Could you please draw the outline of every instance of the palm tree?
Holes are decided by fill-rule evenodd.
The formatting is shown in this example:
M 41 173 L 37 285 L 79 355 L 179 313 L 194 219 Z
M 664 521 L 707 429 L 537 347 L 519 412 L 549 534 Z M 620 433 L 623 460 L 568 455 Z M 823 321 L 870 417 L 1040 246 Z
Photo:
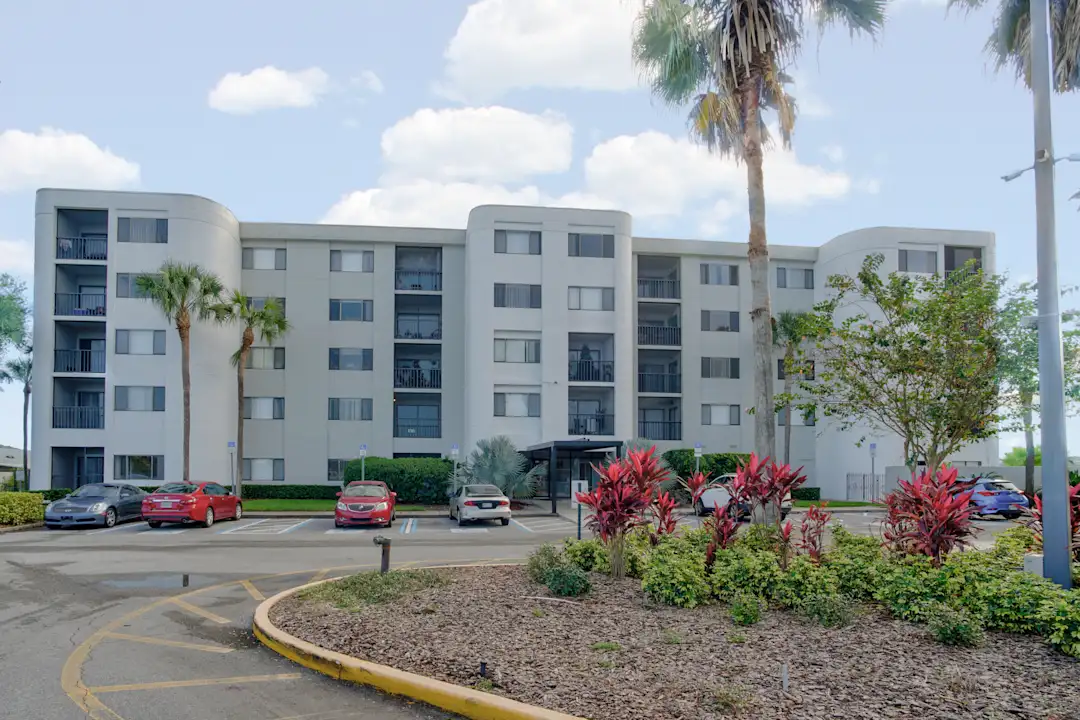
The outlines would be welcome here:
M 755 408 L 773 408 L 771 311 L 769 290 L 763 152 L 771 141 L 762 118 L 764 110 L 773 110 L 778 117 L 781 140 L 788 147 L 795 122 L 795 103 L 785 90 L 786 74 L 797 58 L 804 33 L 805 16 L 812 12 L 820 28 L 839 23 L 854 33 L 874 35 L 883 27 L 885 0 L 647 0 L 636 25 L 632 58 L 658 98 L 671 106 L 691 106 L 688 123 L 691 136 L 711 150 L 746 164 L 749 218 L 748 256 L 752 291 L 751 315 L 755 353 Z M 755 417 L 755 448 L 763 455 L 775 455 L 776 434 L 773 412 L 756 412 Z
M 773 321 L 773 332 L 774 344 L 781 349 L 783 357 L 785 402 L 784 407 L 785 419 L 783 463 L 790 464 L 792 421 L 791 413 L 793 408 L 792 393 L 795 377 L 804 374 L 797 365 L 798 350 L 806 337 L 806 321 L 810 314 L 805 312 L 783 311 Z
M 18 357 L 8 359 L 0 371 L 0 381 L 5 383 L 18 382 L 23 385 L 23 465 L 25 490 L 29 490 L 28 447 L 29 414 L 32 379 L 32 346 L 26 345 L 21 348 L 23 354 Z
M 157 274 L 142 275 L 137 278 L 136 287 L 141 295 L 151 300 L 177 329 L 181 345 L 181 365 L 183 400 L 183 482 L 190 482 L 190 440 L 191 430 L 190 407 L 190 334 L 193 320 L 201 321 L 218 320 L 216 310 L 225 289 L 220 279 L 214 274 L 194 264 L 183 264 L 169 260 L 162 265 Z
M 542 477 L 546 477 L 546 465 L 539 465 L 529 468 L 527 459 L 518 450 L 511 439 L 506 436 L 496 436 L 489 439 L 480 440 L 465 462 L 459 466 L 457 477 L 452 479 L 455 486 L 467 484 L 491 484 L 497 486 L 509 499 L 527 499 L 533 496 Z
M 243 327 L 240 346 L 231 359 L 232 363 L 237 369 L 237 391 L 238 407 L 237 420 L 236 459 L 237 465 L 234 486 L 236 497 L 241 498 L 242 478 L 242 465 L 244 454 L 244 387 L 246 364 L 257 333 L 266 345 L 271 345 L 291 328 L 282 308 L 275 299 L 267 299 L 261 308 L 256 309 L 252 307 L 248 298 L 238 290 L 233 290 L 232 294 L 215 308 L 216 317 L 223 322 L 237 322 Z

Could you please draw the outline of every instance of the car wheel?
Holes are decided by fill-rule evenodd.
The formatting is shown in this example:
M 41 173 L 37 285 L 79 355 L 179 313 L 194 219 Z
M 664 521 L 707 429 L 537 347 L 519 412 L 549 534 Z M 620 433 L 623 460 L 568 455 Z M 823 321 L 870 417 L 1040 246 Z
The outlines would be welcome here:
M 110 507 L 106 511 L 104 517 L 104 527 L 111 528 L 115 526 L 117 522 L 117 517 L 116 510 Z
M 455 519 L 454 512 L 452 504 L 448 509 L 448 513 L 449 519 L 453 520 Z
M 502 526 L 508 526 L 510 523 L 510 519 L 508 518 L 501 518 L 500 521 Z
M 460 515 L 457 518 L 457 523 L 459 527 L 460 527 L 464 526 L 465 522 Z
M 392 515 L 391 517 L 385 525 L 384 527 L 389 528 L 393 527 L 394 521 L 394 519 Z
M 781 522 L 785 521 L 789 513 L 789 511 L 781 511 L 780 518 Z
M 161 528 L 162 522 L 157 520 L 148 520 L 148 526 L 153 529 Z
M 233 520 L 241 520 L 243 512 L 241 503 L 238 502 L 236 505 Z
M 335 520 L 335 528 L 336 528 L 340 529 L 344 527 L 342 523 Z
M 706 514 L 705 509 L 703 502 L 699 499 L 695 505 L 695 514 L 698 516 L 703 516 Z
M 215 520 L 213 508 L 207 507 L 205 518 L 202 524 L 204 528 L 208 528 L 212 526 Z
M 1010 521 L 1018 519 L 1021 515 L 1021 513 L 1013 512 L 1007 512 L 1005 513 L 1001 513 L 1001 515 L 1005 520 Z

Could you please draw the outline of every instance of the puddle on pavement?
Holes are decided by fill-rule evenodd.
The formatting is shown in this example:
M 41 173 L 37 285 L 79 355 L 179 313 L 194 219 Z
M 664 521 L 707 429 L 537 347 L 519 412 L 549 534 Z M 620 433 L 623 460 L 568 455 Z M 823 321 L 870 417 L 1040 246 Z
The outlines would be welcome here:
M 111 588 L 128 590 L 161 589 L 178 589 L 199 587 L 210 584 L 213 580 L 211 576 L 192 574 L 170 573 L 155 574 L 121 577 L 101 580 L 100 583 Z

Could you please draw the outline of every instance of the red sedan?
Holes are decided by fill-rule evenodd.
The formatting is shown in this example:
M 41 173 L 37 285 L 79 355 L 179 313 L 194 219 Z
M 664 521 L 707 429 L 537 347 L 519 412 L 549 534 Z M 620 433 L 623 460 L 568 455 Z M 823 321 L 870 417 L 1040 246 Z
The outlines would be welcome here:
M 239 520 L 242 515 L 241 501 L 222 485 L 213 482 L 201 483 L 179 483 L 166 483 L 142 501 L 142 517 L 151 528 L 158 528 L 164 523 L 199 523 L 206 527 L 212 526 L 215 521 L 228 519 Z
M 385 483 L 377 481 L 357 481 L 349 484 L 342 492 L 337 494 L 338 500 L 335 513 L 335 526 L 339 528 L 351 525 L 371 525 L 391 527 L 396 517 L 396 493 L 391 492 Z

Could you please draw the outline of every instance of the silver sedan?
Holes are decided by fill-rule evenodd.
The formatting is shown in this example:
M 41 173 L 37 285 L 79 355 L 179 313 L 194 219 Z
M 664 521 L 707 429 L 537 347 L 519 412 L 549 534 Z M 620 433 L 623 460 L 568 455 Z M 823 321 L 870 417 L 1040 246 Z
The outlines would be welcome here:
M 456 520 L 459 526 L 469 522 L 484 520 L 499 520 L 503 526 L 509 525 L 511 518 L 510 501 L 497 486 L 486 484 L 473 484 L 460 486 L 450 495 L 449 514 L 450 519 Z

